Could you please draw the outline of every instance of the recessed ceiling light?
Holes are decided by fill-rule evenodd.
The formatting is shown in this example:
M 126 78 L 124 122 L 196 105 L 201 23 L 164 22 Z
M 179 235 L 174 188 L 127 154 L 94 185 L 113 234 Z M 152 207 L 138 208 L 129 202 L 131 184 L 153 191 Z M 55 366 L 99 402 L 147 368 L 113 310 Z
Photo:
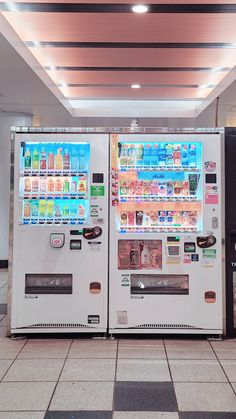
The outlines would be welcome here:
M 64 82 L 60 82 L 59 85 L 59 86 L 64 88 L 68 87 L 68 84 Z
M 135 89 L 139 89 L 141 87 L 140 84 L 135 83 L 131 85 L 131 88 Z
M 146 5 L 135 5 L 132 7 L 132 11 L 135 13 L 140 13 L 138 14 L 146 13 L 148 10 L 148 6 Z

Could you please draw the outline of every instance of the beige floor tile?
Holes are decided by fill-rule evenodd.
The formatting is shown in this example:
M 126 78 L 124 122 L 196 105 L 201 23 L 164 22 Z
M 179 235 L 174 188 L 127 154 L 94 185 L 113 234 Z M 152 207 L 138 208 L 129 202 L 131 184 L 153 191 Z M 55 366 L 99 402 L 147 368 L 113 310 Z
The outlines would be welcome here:
M 3 381 L 9 381 L 13 382 L 22 381 L 57 381 L 60 373 L 62 369 L 64 360 L 62 359 L 32 359 L 34 360 L 28 359 L 16 359 L 10 369 L 6 375 Z
M 0 338 L 5 338 L 7 335 L 7 327 L 5 326 L 0 326 Z
M 2 319 L 0 321 L 0 327 L 4 326 L 5 328 L 7 325 L 7 315 L 3 315 Z
M 170 376 L 167 361 L 159 359 L 158 360 L 150 359 L 118 359 L 117 368 L 117 372 L 116 381 L 151 381 L 155 382 L 160 381 L 170 381 Z
M 1 412 L 0 410 L 0 419 L 44 419 L 45 413 L 46 412 L 28 412 L 30 411 L 24 412 Z
M 228 383 L 174 383 L 175 390 L 178 404 L 180 411 L 207 411 L 232 412 L 236 412 L 236 398 L 234 393 L 232 389 Z
M 170 359 L 183 359 L 187 360 L 196 359 L 201 360 L 216 359 L 216 357 L 212 349 L 209 346 L 209 349 L 201 348 L 198 347 L 194 349 L 195 348 L 189 347 L 182 347 L 175 348 L 167 347 L 167 357 Z
M 118 348 L 118 358 L 146 358 L 165 359 L 166 357 L 164 347 L 162 340 L 128 340 L 119 341 Z
M 220 365 L 217 360 L 169 360 L 170 367 L 173 381 L 180 382 L 227 382 L 227 379 Z
M 0 379 L 1 381 L 3 377 L 7 371 L 10 366 L 12 362 L 12 360 L 0 360 Z M 1 407 L 0 409 L 1 411 Z
M 207 340 L 189 339 L 165 339 L 164 342 L 166 347 L 170 349 L 171 348 L 173 349 L 186 348 L 199 349 L 197 348 L 204 349 L 210 349 L 210 345 L 208 341 Z
M 211 344 L 214 349 L 224 349 L 222 348 L 229 349 L 236 349 L 236 339 L 225 339 L 227 340 L 215 341 L 211 341 Z
M 69 339 L 30 339 L 26 344 L 19 356 L 20 359 L 30 359 L 53 358 L 65 358 L 68 352 L 68 350 L 71 344 L 71 340 Z
M 68 358 L 101 358 L 108 359 L 116 358 L 117 348 L 117 340 L 85 340 L 81 340 L 74 340 L 72 344 L 71 348 L 69 352 Z
M 114 381 L 115 377 L 115 367 L 116 359 L 106 359 L 108 360 L 100 359 L 67 359 L 62 374 L 60 378 L 61 381 Z
M 132 411 L 134 412 L 114 412 L 113 415 L 113 419 L 177 419 L 179 418 L 178 413 L 168 412 L 138 412 Z
M 45 383 L 19 382 L 15 383 L 3 382 L 0 385 L 0 401 L 1 411 L 35 411 L 46 410 L 56 383 Z
M 233 388 L 236 394 L 236 383 L 231 383 Z
M 234 382 L 236 383 L 236 359 L 234 360 L 223 360 L 222 359 L 221 364 L 225 372 L 226 373 L 229 380 L 229 381 Z
M 77 382 L 70 383 L 62 382 L 58 384 L 50 405 L 49 410 L 65 411 L 72 410 L 70 411 L 81 410 L 112 410 L 113 390 L 113 383 L 103 382 L 85 382 L 81 383 Z
M 25 344 L 26 343 L 26 339 L 13 340 L 9 338 L 3 338 L 5 339 L 0 339 L 0 359 L 14 359 L 18 355 L 22 348 Z

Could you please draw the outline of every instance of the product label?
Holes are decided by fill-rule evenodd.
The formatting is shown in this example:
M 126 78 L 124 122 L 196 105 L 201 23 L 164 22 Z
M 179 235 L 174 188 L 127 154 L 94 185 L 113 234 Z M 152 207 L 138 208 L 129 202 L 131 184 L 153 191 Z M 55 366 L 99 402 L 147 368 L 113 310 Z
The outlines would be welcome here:
M 186 263 L 191 263 L 191 255 L 187 254 L 183 256 L 183 263 L 188 264 Z
M 128 286 L 129 288 L 130 284 L 130 280 L 129 276 L 125 275 L 122 275 L 121 278 L 121 286 L 126 287 L 124 286 Z
M 197 254 L 192 254 L 191 257 L 191 261 L 194 262 L 198 262 L 199 260 L 199 255 Z
M 165 172 L 152 172 L 145 171 L 141 172 L 138 172 L 138 180 L 169 180 L 170 178 L 170 174 Z M 184 172 L 172 172 L 171 175 L 171 179 L 177 181 L 184 181 L 185 178 L 183 177 L 185 176 Z
M 209 161 L 205 162 L 205 170 L 208 172 L 212 172 L 216 170 L 216 162 L 212 161 Z
M 103 186 L 91 186 L 90 192 L 91 194 L 91 196 L 104 196 L 105 194 L 105 187 Z
M 203 249 L 203 257 L 206 259 L 216 259 L 216 249 Z

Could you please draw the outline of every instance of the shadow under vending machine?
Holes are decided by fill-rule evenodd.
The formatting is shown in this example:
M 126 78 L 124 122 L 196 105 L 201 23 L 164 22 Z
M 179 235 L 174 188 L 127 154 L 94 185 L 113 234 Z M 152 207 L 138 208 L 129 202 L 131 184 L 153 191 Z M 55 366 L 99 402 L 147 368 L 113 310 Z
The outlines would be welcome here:
M 110 333 L 201 333 L 222 334 L 222 254 L 221 231 L 221 135 L 216 133 L 210 134 L 138 134 L 113 134 L 111 141 L 111 185 L 110 242 L 109 329 Z
M 61 132 L 34 129 L 16 130 L 12 144 L 14 149 L 14 175 L 12 179 L 12 208 L 11 221 L 12 225 L 10 255 L 11 333 L 62 332 L 107 332 L 108 232 L 108 135 L 93 133 L 86 134 L 67 130 Z

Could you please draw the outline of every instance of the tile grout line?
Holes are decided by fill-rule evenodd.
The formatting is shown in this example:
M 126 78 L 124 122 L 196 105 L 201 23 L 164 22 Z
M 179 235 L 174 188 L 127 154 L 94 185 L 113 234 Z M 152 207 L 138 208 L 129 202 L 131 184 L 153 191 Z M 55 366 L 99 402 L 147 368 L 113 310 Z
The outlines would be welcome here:
M 167 348 L 165 343 L 165 339 L 163 339 L 163 344 L 166 357 L 166 359 L 168 367 L 171 380 L 171 382 L 173 386 L 175 396 L 177 404 L 177 409 L 178 417 L 180 417 L 179 412 L 180 412 L 179 407 L 178 401 L 176 393 L 173 379 L 171 370 L 168 356 Z
M 50 405 L 52 401 L 54 395 L 57 387 L 59 383 L 60 378 L 62 374 L 66 361 L 67 361 L 69 352 L 74 341 L 74 339 L 72 339 L 68 349 L 62 365 L 61 371 L 58 376 L 58 378 L 55 385 L 54 389 L 52 393 L 47 407 L 45 412 L 44 419 L 49 409 Z M 63 359 L 62 357 L 61 359 Z
M 217 354 L 214 348 L 211 343 L 210 341 L 209 343 L 213 351 L 214 352 L 218 362 L 224 374 L 225 375 L 228 382 L 233 391 L 233 392 L 236 397 L 236 391 L 233 387 L 231 381 L 230 381 L 228 376 L 223 367 L 221 363 L 221 360 L 219 359 Z
M 9 367 L 1 379 L 1 381 L 0 382 L 3 383 L 3 380 L 8 372 L 9 372 L 10 369 L 16 360 L 17 360 L 18 356 L 25 346 L 28 341 L 28 339 L 26 339 L 26 340 L 19 352 L 16 356 L 11 363 Z
M 115 387 L 117 375 L 117 371 L 118 359 L 119 343 L 119 339 L 117 339 L 116 357 L 115 370 L 114 382 L 113 389 L 112 407 L 112 417 L 113 419 L 114 412 L 114 408 L 115 392 L 116 388 Z

